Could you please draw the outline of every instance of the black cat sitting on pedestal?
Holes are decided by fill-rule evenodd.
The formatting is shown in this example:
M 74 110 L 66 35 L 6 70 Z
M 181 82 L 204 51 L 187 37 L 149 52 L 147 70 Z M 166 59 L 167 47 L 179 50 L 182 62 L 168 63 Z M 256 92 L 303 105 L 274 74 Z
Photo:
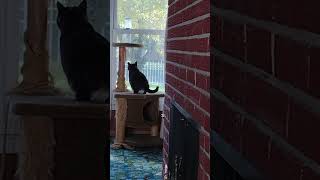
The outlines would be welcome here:
M 85 0 L 78 6 L 74 7 L 65 7 L 59 2 L 57 2 L 58 14 L 57 23 L 61 32 L 60 43 L 61 63 L 69 84 L 76 96 L 76 100 L 83 101 L 89 101 L 94 93 L 98 90 L 103 88 L 107 92 L 109 91 L 110 87 L 110 42 L 94 30 L 93 26 L 88 22 L 87 13 L 87 4 Z M 107 93 L 106 100 L 109 96 L 109 93 Z
M 158 91 L 159 87 L 157 85 L 156 89 L 152 90 L 149 89 L 149 85 L 148 81 L 143 73 L 139 71 L 139 70 L 137 67 L 137 62 L 133 63 L 135 64 L 130 64 L 128 61 L 129 80 L 131 86 L 135 94 L 139 93 L 139 91 L 143 91 L 143 94 L 146 94 L 146 92 L 151 93 L 155 93 Z

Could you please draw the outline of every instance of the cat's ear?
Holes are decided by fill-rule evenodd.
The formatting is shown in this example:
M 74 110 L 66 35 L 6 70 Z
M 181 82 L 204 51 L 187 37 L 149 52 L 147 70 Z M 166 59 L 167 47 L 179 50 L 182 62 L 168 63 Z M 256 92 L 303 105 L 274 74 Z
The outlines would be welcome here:
M 137 61 L 133 64 L 137 65 Z
M 62 11 L 66 8 L 58 1 L 57 1 L 57 5 L 58 11 Z
M 82 9 L 82 10 L 86 12 L 87 6 L 87 1 L 85 0 L 83 0 L 78 7 Z
M 132 65 L 128 62 L 127 63 L 128 65 Z

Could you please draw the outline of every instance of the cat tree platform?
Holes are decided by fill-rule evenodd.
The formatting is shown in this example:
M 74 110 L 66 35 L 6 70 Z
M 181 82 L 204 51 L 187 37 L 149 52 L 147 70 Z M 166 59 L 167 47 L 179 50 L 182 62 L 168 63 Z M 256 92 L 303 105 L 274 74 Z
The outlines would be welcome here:
M 114 144 L 111 146 L 115 148 L 120 148 L 122 147 L 130 149 L 134 147 L 140 147 L 161 146 L 161 141 L 159 135 L 161 121 L 159 115 L 159 98 L 164 97 L 164 94 L 160 93 L 150 94 L 135 94 L 131 92 L 116 92 L 114 95 L 116 99 L 123 101 L 123 103 L 126 105 L 121 108 L 116 108 L 116 134 Z M 130 135 L 126 132 L 126 128 L 137 128 L 150 129 L 150 134 Z M 146 109 L 147 113 L 153 119 L 149 120 L 144 119 L 143 113 L 143 109 L 147 103 L 148 108 Z

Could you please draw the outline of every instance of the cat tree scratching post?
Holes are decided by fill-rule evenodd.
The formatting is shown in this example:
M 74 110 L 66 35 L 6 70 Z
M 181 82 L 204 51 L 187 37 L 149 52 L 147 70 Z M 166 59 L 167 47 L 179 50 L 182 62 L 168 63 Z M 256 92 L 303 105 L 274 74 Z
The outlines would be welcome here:
M 47 45 L 47 22 L 48 0 L 44 0 L 40 1 L 36 0 L 28 0 L 27 29 L 24 36 L 24 40 L 26 49 L 24 53 L 24 63 L 21 72 L 23 76 L 23 80 L 19 86 L 11 90 L 10 95 L 16 95 L 18 94 L 23 95 L 33 96 L 44 95 L 56 95 L 61 93 L 53 86 L 53 79 L 50 78 Z M 20 162 L 17 174 L 18 174 L 20 179 L 29 180 L 39 179 L 44 180 L 52 179 L 53 157 L 53 148 L 55 143 L 52 132 L 53 132 L 53 123 L 51 119 L 43 116 L 30 116 L 26 117 L 22 117 L 23 125 L 24 150 L 19 155 Z
M 47 46 L 47 22 L 48 0 L 39 1 L 35 0 L 28 0 L 27 28 L 24 36 L 24 40 L 26 49 L 24 55 L 24 63 L 21 72 L 23 76 L 23 80 L 18 87 L 12 90 L 12 94 L 37 95 L 56 95 L 60 93 L 53 85 L 53 79 L 50 75 L 49 70 L 49 60 Z
M 125 123 L 126 115 L 127 103 L 125 98 L 117 98 L 116 101 L 116 110 L 117 108 L 116 115 L 116 130 L 115 141 L 112 147 L 117 148 L 119 148 L 127 145 L 124 143 L 125 135 Z M 117 83 L 116 87 L 115 92 L 124 92 L 128 91 L 125 82 L 125 69 L 126 51 L 126 47 L 136 47 L 140 48 L 144 46 L 139 44 L 127 43 L 113 43 L 114 48 L 115 47 L 119 47 L 119 57 L 118 76 Z

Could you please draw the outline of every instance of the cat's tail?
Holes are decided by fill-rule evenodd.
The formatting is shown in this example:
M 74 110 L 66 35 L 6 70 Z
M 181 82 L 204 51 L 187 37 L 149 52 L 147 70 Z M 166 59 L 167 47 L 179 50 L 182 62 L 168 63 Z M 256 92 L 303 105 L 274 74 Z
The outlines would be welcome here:
M 154 93 L 158 92 L 159 88 L 159 86 L 157 86 L 156 89 L 152 90 L 148 89 L 146 92 L 150 93 Z

